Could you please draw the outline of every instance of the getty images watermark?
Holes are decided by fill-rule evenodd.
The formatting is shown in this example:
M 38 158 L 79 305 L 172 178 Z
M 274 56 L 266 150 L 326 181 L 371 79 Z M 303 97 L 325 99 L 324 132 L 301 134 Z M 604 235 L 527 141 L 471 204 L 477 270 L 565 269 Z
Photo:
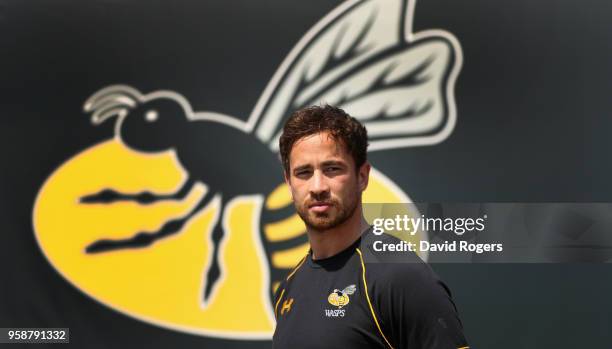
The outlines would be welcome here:
M 438 218 L 426 217 L 422 215 L 419 217 L 414 217 L 408 214 L 397 214 L 392 218 L 374 218 L 372 223 L 373 227 L 372 233 L 379 236 L 388 231 L 399 232 L 404 232 L 411 236 L 415 236 L 420 232 L 428 232 L 430 231 L 452 233 L 459 237 L 464 235 L 467 232 L 481 232 L 485 230 L 485 225 L 487 217 L 486 213 L 482 217 L 472 218 Z M 425 240 L 421 240 L 417 243 L 413 241 L 398 240 L 398 242 L 388 243 L 378 240 L 373 243 L 373 249 L 378 252 L 399 252 L 403 251 L 418 252 L 454 252 L 458 251 L 463 252 L 471 252 L 480 254 L 486 252 L 503 252 L 503 243 L 475 243 L 464 240 L 446 240 L 440 243 L 432 242 Z
M 372 227 L 370 251 L 381 255 L 409 259 L 409 252 L 413 252 L 426 262 L 459 263 L 606 263 L 612 261 L 612 203 L 364 203 L 364 217 Z M 375 263 L 376 258 L 370 260 Z

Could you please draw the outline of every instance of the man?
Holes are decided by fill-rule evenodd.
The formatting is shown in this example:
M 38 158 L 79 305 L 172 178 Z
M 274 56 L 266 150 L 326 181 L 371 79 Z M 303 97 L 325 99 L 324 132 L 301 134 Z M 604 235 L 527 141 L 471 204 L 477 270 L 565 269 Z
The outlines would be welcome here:
M 356 120 L 340 109 L 330 106 L 315 106 L 296 111 L 285 124 L 280 141 L 280 150 L 286 182 L 290 188 L 296 211 L 305 223 L 311 248 L 308 253 L 277 289 L 274 302 L 277 325 L 273 338 L 273 347 L 281 348 L 468 348 L 457 313 L 448 290 L 428 266 L 412 252 L 403 263 L 384 263 L 385 257 L 371 249 L 374 239 L 396 239 L 388 235 L 375 236 L 363 216 L 361 198 L 368 184 L 370 166 L 366 159 L 367 141 L 367 130 Z

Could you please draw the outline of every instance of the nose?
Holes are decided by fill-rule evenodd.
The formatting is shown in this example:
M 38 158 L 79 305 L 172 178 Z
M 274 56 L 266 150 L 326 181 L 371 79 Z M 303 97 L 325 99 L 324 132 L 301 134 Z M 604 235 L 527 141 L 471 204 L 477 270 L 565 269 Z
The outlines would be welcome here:
M 316 199 L 321 199 L 325 197 L 329 192 L 329 186 L 325 177 L 320 170 L 315 170 L 311 178 L 310 192 L 312 196 Z

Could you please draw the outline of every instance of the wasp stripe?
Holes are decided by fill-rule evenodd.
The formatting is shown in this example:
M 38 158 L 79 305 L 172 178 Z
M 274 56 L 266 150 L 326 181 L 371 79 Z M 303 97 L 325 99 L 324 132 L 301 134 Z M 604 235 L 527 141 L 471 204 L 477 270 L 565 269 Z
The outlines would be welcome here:
M 283 251 L 272 252 L 272 263 L 274 267 L 281 268 L 288 268 L 294 265 L 296 259 L 296 257 L 304 255 L 308 250 L 311 245 L 307 242 L 303 244 Z
M 297 237 L 306 233 L 303 221 L 301 219 L 298 214 L 294 214 L 289 217 L 285 219 L 276 222 L 268 223 L 264 225 L 264 232 L 266 237 L 268 241 L 273 242 L 282 241 Z
M 265 205 L 266 209 L 272 210 L 279 209 L 292 203 L 292 198 L 291 193 L 288 186 L 284 182 L 282 184 L 275 188 L 272 193 L 269 194 L 266 200 Z
M 272 291 L 274 294 L 280 285 L 280 281 L 274 281 L 272 285 Z
M 391 349 L 393 349 L 393 347 L 387 339 L 387 338 L 384 334 L 380 326 L 372 305 L 369 295 L 368 290 L 366 279 L 365 271 L 365 265 L 363 260 L 362 253 L 358 247 L 356 250 L 358 252 L 362 268 L 362 275 L 365 291 L 366 298 L 371 312 L 375 323 L 380 333 L 387 344 Z

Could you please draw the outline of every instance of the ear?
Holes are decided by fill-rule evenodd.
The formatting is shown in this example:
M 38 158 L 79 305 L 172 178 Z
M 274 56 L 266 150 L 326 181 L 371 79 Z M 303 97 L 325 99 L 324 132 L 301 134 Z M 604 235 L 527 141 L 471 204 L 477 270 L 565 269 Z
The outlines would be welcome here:
M 371 167 L 371 166 L 368 161 L 361 165 L 361 166 L 358 171 L 357 176 L 358 174 L 358 181 L 359 187 L 361 192 L 365 191 L 368 185 L 369 181 L 369 175 Z

